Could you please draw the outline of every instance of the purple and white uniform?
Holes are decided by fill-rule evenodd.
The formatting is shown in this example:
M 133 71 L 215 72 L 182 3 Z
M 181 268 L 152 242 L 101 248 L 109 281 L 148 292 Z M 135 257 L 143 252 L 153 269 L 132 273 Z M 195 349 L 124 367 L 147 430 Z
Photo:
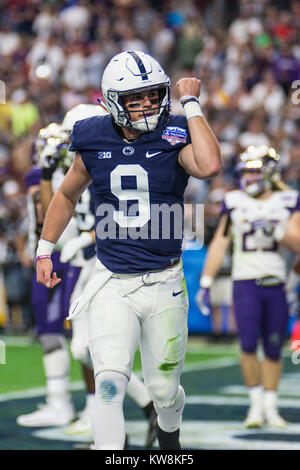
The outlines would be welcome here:
M 284 288 L 286 277 L 286 262 L 281 248 L 274 238 L 274 230 L 278 225 L 284 229 L 291 214 L 295 211 L 300 210 L 299 192 L 292 190 L 274 192 L 268 199 L 262 200 L 249 196 L 245 191 L 237 190 L 226 193 L 222 212 L 230 215 L 233 243 L 233 258 L 232 277 L 234 282 L 233 293 L 234 309 L 238 331 L 243 351 L 253 353 L 256 349 L 258 337 L 262 337 L 265 354 L 270 358 L 276 360 L 280 357 L 280 351 L 285 335 L 288 319 L 288 308 Z M 264 278 L 270 278 L 270 284 L 267 288 L 264 284 Z
M 40 335 L 45 334 L 62 333 L 63 329 L 64 321 L 68 313 L 70 298 L 80 272 L 80 267 L 71 266 L 67 263 L 61 263 L 59 259 L 60 252 L 55 250 L 52 257 L 53 269 L 62 280 L 54 289 L 49 289 L 42 285 L 37 283 L 35 274 L 32 280 L 32 291 L 31 296 L 33 309 L 35 317 L 37 334 Z M 30 169 L 25 178 L 27 189 L 27 200 L 29 224 L 28 242 L 29 240 L 28 250 L 34 259 L 38 239 L 40 238 L 42 226 L 40 202 L 38 185 L 40 184 L 41 174 L 41 170 L 37 165 Z

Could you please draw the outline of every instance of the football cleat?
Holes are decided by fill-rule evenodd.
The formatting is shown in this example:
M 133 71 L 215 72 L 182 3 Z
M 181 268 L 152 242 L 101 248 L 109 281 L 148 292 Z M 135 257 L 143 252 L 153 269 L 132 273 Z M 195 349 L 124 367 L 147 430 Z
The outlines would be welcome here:
M 246 418 L 244 422 L 243 423 L 246 428 L 259 428 L 263 425 L 264 421 L 264 416 L 263 411 L 261 407 L 250 407 Z
M 92 435 L 91 424 L 91 409 L 90 407 L 86 407 L 79 413 L 78 414 L 78 418 L 72 423 L 70 425 L 64 432 L 68 435 L 81 435 L 90 436 Z
M 280 415 L 276 409 L 267 410 L 269 409 L 265 410 L 265 415 L 266 423 L 269 427 L 276 428 L 284 428 L 288 427 L 288 423 Z
M 72 404 L 68 402 L 55 407 L 48 404 L 43 405 L 40 409 L 29 414 L 21 415 L 17 418 L 17 424 L 21 426 L 30 427 L 42 427 L 59 426 L 63 426 L 71 422 L 74 417 L 74 410 Z

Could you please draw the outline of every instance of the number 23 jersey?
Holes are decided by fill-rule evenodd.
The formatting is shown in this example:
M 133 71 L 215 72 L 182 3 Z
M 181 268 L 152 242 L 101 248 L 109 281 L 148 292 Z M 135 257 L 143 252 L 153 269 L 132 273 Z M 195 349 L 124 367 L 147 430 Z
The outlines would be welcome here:
M 111 115 L 97 116 L 77 122 L 73 128 L 70 150 L 79 152 L 88 172 L 91 176 L 95 192 L 97 257 L 110 271 L 118 273 L 136 273 L 164 269 L 178 261 L 181 255 L 182 237 L 175 234 L 174 221 L 183 227 L 183 195 L 189 176 L 178 162 L 178 156 L 181 149 L 191 141 L 185 116 L 173 115 L 166 128 L 143 134 L 132 142 L 124 141 L 113 124 Z M 163 204 L 168 214 L 161 213 L 155 223 L 153 214 Z M 158 219 L 160 227 L 153 237 L 153 228 Z M 114 223 L 106 217 L 111 207 Z M 103 235 L 108 228 L 102 221 L 108 220 L 110 225 L 107 236 Z M 174 210 L 174 215 L 167 211 L 171 206 Z M 170 224 L 162 229 L 161 224 Z
M 292 213 L 300 210 L 299 193 L 293 190 L 281 191 L 275 191 L 268 199 L 262 200 L 251 197 L 241 190 L 229 191 L 225 196 L 223 207 L 223 213 L 229 214 L 231 221 L 231 229 L 233 240 L 233 257 L 232 278 L 235 280 L 258 279 L 266 276 L 276 276 L 284 282 L 286 278 L 286 262 L 282 251 L 279 245 L 274 238 L 274 229 L 278 225 L 285 229 L 288 220 Z

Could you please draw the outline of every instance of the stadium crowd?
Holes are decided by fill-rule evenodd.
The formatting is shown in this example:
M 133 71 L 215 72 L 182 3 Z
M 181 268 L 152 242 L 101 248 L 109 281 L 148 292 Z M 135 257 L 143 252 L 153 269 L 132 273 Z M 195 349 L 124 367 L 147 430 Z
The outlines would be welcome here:
M 159 61 L 171 78 L 172 88 L 172 113 L 183 113 L 174 85 L 181 76 L 195 76 L 202 80 L 200 103 L 220 143 L 224 162 L 223 173 L 209 182 L 191 178 L 186 194 L 187 202 L 205 203 L 206 237 L 204 241 L 207 245 L 218 221 L 218 206 L 225 192 L 237 186 L 237 177 L 234 169 L 237 154 L 249 145 L 267 144 L 275 147 L 281 156 L 284 181 L 294 189 L 299 189 L 300 175 L 300 0 L 282 1 L 256 0 L 252 2 L 243 1 L 157 0 L 89 0 L 69 1 L 9 0 L 0 2 L 0 79 L 2 83 L 0 100 L 0 265 L 5 288 L 1 295 L 0 326 L 27 329 L 32 326 L 32 313 L 30 307 L 30 282 L 33 270 L 32 260 L 26 255 L 27 220 L 24 176 L 32 164 L 32 149 L 38 130 L 52 122 L 60 122 L 68 110 L 77 104 L 96 103 L 101 94 L 99 86 L 104 68 L 112 56 L 125 49 L 133 49 L 148 52 Z M 6 303 L 9 310 L 9 323 L 4 322 Z M 20 320 L 14 318 L 21 304 Z

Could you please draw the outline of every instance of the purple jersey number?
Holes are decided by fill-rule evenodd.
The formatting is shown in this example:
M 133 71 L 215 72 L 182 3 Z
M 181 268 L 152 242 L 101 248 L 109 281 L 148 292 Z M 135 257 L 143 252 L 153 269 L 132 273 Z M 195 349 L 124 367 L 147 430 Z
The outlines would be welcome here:
M 278 243 L 273 239 L 273 235 L 275 226 L 279 223 L 279 220 L 273 219 L 272 219 L 267 222 L 272 225 L 273 229 L 271 231 L 265 227 L 255 228 L 253 226 L 253 222 L 252 224 L 247 220 L 244 221 L 247 222 L 251 224 L 251 229 L 243 234 L 243 241 L 242 243 L 243 251 L 248 252 L 254 252 L 259 250 L 264 251 L 273 252 L 271 251 L 276 251 L 278 247 Z M 266 241 L 266 246 L 262 247 L 258 247 L 250 248 L 247 247 L 247 240 L 250 236 L 255 235 L 255 234 L 258 229 L 262 230 L 263 234 L 268 238 Z

